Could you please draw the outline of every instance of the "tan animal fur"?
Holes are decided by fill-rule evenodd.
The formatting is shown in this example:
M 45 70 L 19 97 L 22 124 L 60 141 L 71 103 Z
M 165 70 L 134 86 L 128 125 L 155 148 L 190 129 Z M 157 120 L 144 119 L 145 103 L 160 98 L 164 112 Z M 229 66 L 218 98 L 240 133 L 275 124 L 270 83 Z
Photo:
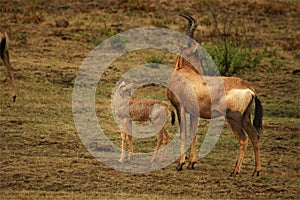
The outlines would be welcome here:
M 9 39 L 7 33 L 2 29 L 0 29 L 0 56 L 3 61 L 3 62 L 7 69 L 9 77 L 11 81 L 12 85 L 12 100 L 15 101 L 16 99 L 16 90 L 14 78 L 13 69 L 10 62 L 9 55 Z
M 122 148 L 121 156 L 119 160 L 120 163 L 124 162 L 125 157 L 126 145 L 126 138 L 128 138 L 129 148 L 128 160 L 130 160 L 132 156 L 133 152 L 132 134 L 132 121 L 137 121 L 142 122 L 149 121 L 156 127 L 162 127 L 165 118 L 167 113 L 171 113 L 172 119 L 172 124 L 174 124 L 175 118 L 175 113 L 171 110 L 167 104 L 162 102 L 158 100 L 150 99 L 146 99 L 132 98 L 131 95 L 132 84 L 124 85 L 126 83 L 122 82 L 117 92 L 117 99 L 114 104 L 114 108 L 117 116 L 120 121 L 122 128 L 121 136 L 122 140 L 121 150 Z M 160 160 L 163 160 L 165 157 L 165 148 L 168 142 L 168 133 L 164 126 L 158 133 L 157 136 L 157 142 L 154 154 L 152 158 L 152 162 L 156 160 L 158 151 L 162 143 L 163 145 L 163 151 Z M 130 101 L 129 102 L 129 106 L 126 102 Z
M 175 107 L 180 125 L 180 130 L 182 141 L 182 145 L 181 149 L 182 153 L 177 170 L 181 170 L 185 162 L 185 156 L 186 124 L 185 113 L 190 114 L 190 127 L 191 153 L 190 162 L 188 167 L 193 169 L 196 162 L 196 132 L 198 124 L 198 117 L 210 119 L 222 116 L 225 118 L 239 142 L 240 150 L 236 165 L 231 175 L 234 176 L 240 172 L 245 153 L 248 143 L 249 137 L 253 145 L 255 156 L 255 169 L 253 174 L 258 176 L 261 168 L 260 159 L 259 134 L 262 128 L 262 122 L 263 112 L 261 104 L 253 87 L 246 81 L 235 77 L 212 77 L 204 76 L 197 49 L 198 44 L 192 43 L 182 50 L 181 55 L 177 57 L 173 73 L 169 82 L 167 93 L 167 97 Z M 197 28 L 197 23 L 195 19 L 188 15 L 181 15 L 189 21 L 188 27 L 190 28 L 192 23 L 194 23 L 193 27 L 187 30 L 187 35 L 193 37 L 193 31 Z M 223 82 L 224 88 L 217 85 L 213 85 L 213 90 L 209 91 L 207 84 L 216 82 L 221 79 Z M 255 113 L 253 125 L 250 120 L 251 106 L 255 100 Z M 214 104 L 218 108 L 212 111 L 212 95 L 214 99 Z M 222 102 L 226 106 L 226 110 L 222 110 Z M 223 90 L 226 95 L 221 95 Z M 199 111 L 197 111 L 196 107 L 199 107 Z M 218 111 L 219 104 L 220 106 Z

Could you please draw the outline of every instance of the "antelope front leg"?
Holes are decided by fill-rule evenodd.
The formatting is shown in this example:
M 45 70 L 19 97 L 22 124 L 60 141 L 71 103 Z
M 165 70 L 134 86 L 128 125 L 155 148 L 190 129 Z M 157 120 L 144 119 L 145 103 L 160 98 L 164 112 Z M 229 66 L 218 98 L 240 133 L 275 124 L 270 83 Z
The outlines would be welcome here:
M 191 146 L 191 155 L 189 164 L 187 168 L 190 169 L 194 169 L 194 166 L 197 161 L 196 152 L 197 134 L 196 136 L 198 124 L 198 117 L 193 117 L 195 116 L 190 115 L 190 141 L 192 141 Z
M 126 147 L 126 133 L 122 131 L 121 134 L 122 143 L 121 146 L 121 156 L 119 160 L 120 163 L 123 163 L 124 162 Z
M 3 55 L 2 57 L 1 55 L 1 57 L 3 61 L 5 66 L 7 67 L 8 75 L 11 81 L 12 87 L 12 99 L 15 103 L 16 97 L 16 90 L 14 78 L 13 71 L 13 69 L 10 63 L 9 54 L 8 50 L 4 50 Z
M 181 148 L 181 154 L 179 163 L 176 168 L 178 170 L 176 171 L 181 171 L 183 166 L 185 163 L 186 155 L 185 151 L 186 137 L 186 119 L 185 112 L 183 108 L 181 108 L 180 111 L 181 121 L 180 125 L 180 129 L 181 143 L 182 141 Z

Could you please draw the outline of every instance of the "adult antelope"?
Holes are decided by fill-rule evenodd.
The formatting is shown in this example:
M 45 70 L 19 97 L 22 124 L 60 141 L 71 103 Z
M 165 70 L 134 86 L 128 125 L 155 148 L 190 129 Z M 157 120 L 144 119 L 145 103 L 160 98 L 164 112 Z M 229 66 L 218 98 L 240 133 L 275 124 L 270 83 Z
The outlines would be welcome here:
M 14 80 L 13 69 L 10 63 L 9 54 L 9 50 L 8 52 L 9 46 L 9 39 L 7 34 L 4 30 L 0 29 L 0 56 L 3 61 L 3 62 L 7 69 L 9 77 L 11 81 L 12 85 L 12 100 L 15 101 L 16 99 L 16 93 L 15 84 Z
M 259 176 L 260 168 L 261 170 L 260 158 L 259 135 L 262 129 L 262 123 L 263 111 L 261 103 L 253 87 L 246 81 L 236 77 L 217 77 L 204 75 L 198 52 L 198 43 L 189 41 L 187 47 L 183 48 L 180 55 L 177 57 L 173 73 L 169 81 L 167 93 L 167 97 L 176 108 L 178 119 L 180 123 L 180 133 L 182 141 L 180 160 L 176 170 L 180 171 L 185 163 L 186 121 L 186 113 L 190 114 L 190 129 L 191 153 L 190 162 L 188 167 L 193 169 L 196 162 L 196 134 L 198 123 L 198 118 L 211 119 L 223 116 L 230 126 L 239 143 L 240 147 L 239 155 L 234 169 L 230 176 L 234 176 L 240 172 L 242 163 L 248 143 L 249 137 L 253 145 L 255 156 L 255 168 L 253 175 Z M 186 32 L 189 37 L 193 38 L 193 34 L 197 27 L 197 21 L 192 17 L 188 15 L 180 15 L 189 21 Z M 250 119 L 251 111 L 251 105 L 255 101 L 255 116 L 252 124 Z M 218 82 L 217 78 L 224 84 L 216 84 L 210 89 L 206 83 L 211 83 Z M 214 104 L 214 110 L 212 110 L 212 104 Z

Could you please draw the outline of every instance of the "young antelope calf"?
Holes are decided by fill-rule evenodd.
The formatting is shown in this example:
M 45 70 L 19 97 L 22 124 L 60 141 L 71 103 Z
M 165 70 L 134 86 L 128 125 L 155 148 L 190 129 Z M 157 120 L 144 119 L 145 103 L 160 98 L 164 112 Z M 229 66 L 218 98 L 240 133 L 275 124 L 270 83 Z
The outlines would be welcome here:
M 6 32 L 2 29 L 0 29 L 0 56 L 3 61 L 4 64 L 7 68 L 8 74 L 10 79 L 12 83 L 12 87 L 13 91 L 12 96 L 12 100 L 15 101 L 16 99 L 16 92 L 14 80 L 13 69 L 10 63 L 8 47 L 8 36 Z
M 125 158 L 126 144 L 126 137 L 128 137 L 129 147 L 129 151 L 128 160 L 130 160 L 132 156 L 133 152 L 132 134 L 132 121 L 136 121 L 143 122 L 150 120 L 150 123 L 155 127 L 161 127 L 163 124 L 166 117 L 166 113 L 171 113 L 172 121 L 171 119 L 172 126 L 175 121 L 175 113 L 171 110 L 167 104 L 162 102 L 158 100 L 151 99 L 147 99 L 131 98 L 131 91 L 133 84 L 125 85 L 125 82 L 122 82 L 116 94 L 115 98 L 118 98 L 114 101 L 114 105 L 115 112 L 120 121 L 122 128 L 121 136 L 122 140 L 121 150 L 122 148 L 121 156 L 119 160 L 120 163 L 123 163 Z M 150 162 L 155 162 L 159 148 L 162 144 L 164 145 L 162 154 L 160 160 L 163 160 L 165 157 L 165 148 L 168 142 L 168 133 L 164 126 L 158 133 L 157 136 L 157 143 L 154 154 Z

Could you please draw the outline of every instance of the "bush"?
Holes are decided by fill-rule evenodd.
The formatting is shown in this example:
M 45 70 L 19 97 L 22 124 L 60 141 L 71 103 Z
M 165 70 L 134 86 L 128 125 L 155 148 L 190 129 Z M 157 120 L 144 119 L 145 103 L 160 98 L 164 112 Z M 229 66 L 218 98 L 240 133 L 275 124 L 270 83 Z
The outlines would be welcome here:
M 147 55 L 149 54 L 144 55 L 145 58 L 147 62 L 148 63 L 163 64 L 165 61 L 164 55 L 156 52 L 156 53 L 151 54 Z
M 264 51 L 262 50 L 253 51 L 251 41 L 252 36 L 248 34 L 249 27 L 247 27 L 247 23 L 232 15 L 231 10 L 226 8 L 216 11 L 211 6 L 211 1 L 205 1 L 204 5 L 210 14 L 211 16 L 205 19 L 204 24 L 211 27 L 207 28 L 210 30 L 210 36 L 213 42 L 204 46 L 207 51 L 211 56 L 217 66 L 219 71 L 221 75 L 229 76 L 237 72 L 238 69 L 245 67 L 254 67 L 260 64 L 264 56 Z M 217 75 L 216 69 L 212 69 L 211 65 L 204 66 L 204 70 L 207 75 Z M 219 2 L 215 2 L 216 4 L 221 3 Z
M 226 40 L 228 41 L 224 41 L 217 44 L 208 44 L 204 46 L 204 47 L 210 55 L 214 61 L 219 70 L 220 74 L 228 76 L 234 74 L 239 69 L 248 66 L 256 66 L 261 62 L 263 57 L 260 53 L 256 53 L 252 52 L 252 49 L 247 48 L 243 48 L 242 44 L 238 42 L 236 42 L 232 40 Z M 206 66 L 204 70 L 209 75 L 213 75 L 214 72 Z

